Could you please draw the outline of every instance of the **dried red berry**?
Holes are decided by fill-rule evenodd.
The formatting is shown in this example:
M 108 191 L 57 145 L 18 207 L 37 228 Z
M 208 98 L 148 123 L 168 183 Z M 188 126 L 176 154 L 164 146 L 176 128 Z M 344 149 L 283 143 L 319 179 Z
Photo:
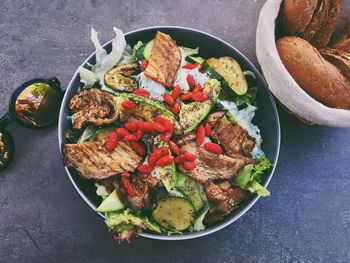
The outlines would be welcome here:
M 131 145 L 132 147 L 138 155 L 143 156 L 147 153 L 146 152 L 144 148 L 137 142 L 133 141 L 131 141 Z
M 166 93 L 163 95 L 163 97 L 164 99 L 167 104 L 171 106 L 174 104 L 174 100 L 170 94 Z
M 136 104 L 132 101 L 128 100 L 124 100 L 126 101 L 122 102 L 122 107 L 125 109 L 132 109 L 136 107 Z
M 192 170 L 196 168 L 196 163 L 194 162 L 189 161 L 185 161 L 183 164 L 183 168 L 187 170 Z
M 117 147 L 118 141 L 118 137 L 117 133 L 113 132 L 109 137 L 106 143 L 106 147 L 108 151 L 112 151 L 113 150 Z
M 205 129 L 205 134 L 207 137 L 211 135 L 211 125 L 210 127 L 209 123 L 205 123 L 204 127 Z
M 154 167 L 150 165 L 146 164 L 143 164 L 138 167 L 138 171 L 142 172 L 143 173 L 149 173 L 153 171 L 154 169 Z
M 210 152 L 218 154 L 222 154 L 222 149 L 218 144 L 210 142 L 208 142 L 204 144 L 204 149 Z
M 174 157 L 170 155 L 166 155 L 162 157 L 156 162 L 156 166 L 160 166 L 162 167 L 167 165 L 173 162 L 174 161 Z
M 180 106 L 181 106 L 180 102 L 176 101 L 175 101 L 172 107 L 172 111 L 175 115 L 179 114 L 180 110 Z
M 171 151 L 175 153 L 177 155 L 179 155 L 180 151 L 178 146 L 177 146 L 175 142 L 171 141 L 169 143 L 169 147 Z
M 200 125 L 197 130 L 196 139 L 196 145 L 199 146 L 203 143 L 205 136 L 205 130 L 204 125 Z

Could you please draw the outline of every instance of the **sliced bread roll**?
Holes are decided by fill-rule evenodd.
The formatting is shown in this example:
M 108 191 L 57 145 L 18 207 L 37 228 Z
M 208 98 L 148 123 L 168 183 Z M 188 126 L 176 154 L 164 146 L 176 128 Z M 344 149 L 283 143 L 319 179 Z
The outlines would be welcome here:
M 303 89 L 313 98 L 327 106 L 333 108 L 350 109 L 350 83 L 334 65 L 325 60 L 317 50 L 307 41 L 301 38 L 293 36 L 289 36 L 279 39 L 276 43 L 277 49 L 284 65 L 291 75 L 302 89 Z
M 349 81 L 350 79 L 350 53 L 348 53 L 342 50 L 333 49 L 329 48 L 325 48 L 327 49 L 320 50 L 320 52 L 327 61 L 328 61 L 337 67 Z
M 311 40 L 311 44 L 318 49 L 320 49 L 325 48 L 328 44 L 332 34 L 336 25 L 337 19 L 339 15 L 342 4 L 342 0 L 330 0 L 330 3 L 328 11 L 327 17 L 322 24 L 322 25 Z
M 310 41 L 321 27 L 324 22 L 328 17 L 328 12 L 331 0 L 319 0 L 316 8 L 312 18 L 310 22 L 300 36 L 306 40 Z
M 303 32 L 310 22 L 313 16 L 315 10 L 317 6 L 317 0 L 285 0 L 282 7 L 283 19 L 283 24 L 284 28 L 288 34 L 298 34 Z

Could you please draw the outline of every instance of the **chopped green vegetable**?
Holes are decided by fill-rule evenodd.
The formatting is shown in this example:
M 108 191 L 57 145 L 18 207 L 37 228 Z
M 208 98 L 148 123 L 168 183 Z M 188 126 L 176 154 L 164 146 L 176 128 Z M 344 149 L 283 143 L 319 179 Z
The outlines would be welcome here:
M 31 89 L 31 94 L 35 97 L 44 96 L 45 92 L 45 91 L 51 86 L 45 83 L 35 83 L 29 86 L 33 89 Z
M 264 172 L 265 171 L 270 169 L 272 165 L 270 161 L 265 157 L 263 157 L 259 159 L 259 163 L 255 165 L 251 164 L 245 166 L 236 177 L 234 177 L 233 181 L 241 187 L 247 190 L 260 196 L 266 196 L 270 195 L 269 191 L 259 184 L 262 182 L 263 178 L 262 176 Z
M 65 142 L 68 143 L 77 143 L 77 142 L 79 139 L 82 133 L 80 130 L 74 129 L 70 129 L 66 132 L 65 137 Z

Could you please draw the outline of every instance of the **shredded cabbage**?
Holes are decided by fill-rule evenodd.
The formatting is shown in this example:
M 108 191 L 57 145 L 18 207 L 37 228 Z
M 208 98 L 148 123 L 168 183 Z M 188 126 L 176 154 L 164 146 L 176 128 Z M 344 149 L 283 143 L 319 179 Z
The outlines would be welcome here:
M 84 85 L 84 88 L 89 88 L 93 86 L 99 80 L 97 75 L 93 72 L 87 69 L 80 66 L 78 69 L 78 72 L 80 76 L 80 83 L 81 81 Z
M 104 87 L 104 77 L 105 73 L 116 65 L 117 65 L 123 56 L 124 51 L 126 47 L 126 41 L 123 33 L 119 28 L 113 27 L 114 33 L 115 31 L 116 37 L 112 41 L 112 48 L 111 52 L 107 55 L 107 51 L 103 48 L 98 39 L 98 33 L 92 26 L 91 31 L 91 39 L 95 47 L 96 55 L 96 64 L 92 67 L 92 71 L 97 75 L 100 81 L 101 86 Z
M 149 78 L 144 75 L 144 72 L 142 72 L 137 76 L 137 80 L 138 78 L 140 88 L 144 89 L 150 92 L 150 98 L 160 101 L 164 101 L 163 95 L 166 93 L 166 88 L 161 84 Z

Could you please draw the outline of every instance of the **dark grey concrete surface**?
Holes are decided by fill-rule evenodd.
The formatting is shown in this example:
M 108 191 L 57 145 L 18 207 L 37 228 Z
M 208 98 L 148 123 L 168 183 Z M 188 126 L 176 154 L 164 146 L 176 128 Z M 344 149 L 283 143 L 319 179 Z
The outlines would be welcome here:
M 224 230 L 198 240 L 175 242 L 157 241 L 140 238 L 129 244 L 117 244 L 107 231 L 101 218 L 86 205 L 69 181 L 62 166 L 58 149 L 56 128 L 40 131 L 32 131 L 14 124 L 9 129 L 15 139 L 17 151 L 14 161 L 0 177 L 0 262 L 350 262 L 350 130 L 315 126 L 311 127 L 304 125 L 280 109 L 282 128 L 282 141 L 280 159 L 274 176 L 269 186 L 272 196 L 259 201 L 246 215 Z M 89 39 L 90 26 L 94 25 L 100 32 L 102 43 L 113 37 L 112 26 L 117 26 L 127 31 L 147 26 L 162 25 L 179 25 L 199 29 L 213 34 L 234 45 L 256 64 L 255 51 L 255 30 L 259 12 L 264 0 L 230 1 L 217 0 L 167 1 L 155 0 L 151 1 L 53 0 L 0 0 L 0 112 L 5 113 L 11 92 L 22 82 L 31 78 L 57 76 L 65 88 L 76 69 L 94 49 Z M 350 20 L 350 0 L 344 0 L 345 8 L 342 13 L 340 25 Z

